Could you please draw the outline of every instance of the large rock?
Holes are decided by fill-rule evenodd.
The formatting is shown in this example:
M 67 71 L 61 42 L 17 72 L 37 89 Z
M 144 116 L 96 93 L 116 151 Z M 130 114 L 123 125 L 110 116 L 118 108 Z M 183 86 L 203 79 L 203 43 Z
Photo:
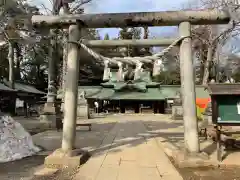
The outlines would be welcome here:
M 25 157 L 31 156 L 35 154 L 40 151 L 40 150 L 41 149 L 34 145 L 30 134 L 23 128 L 21 124 L 13 120 L 14 119 L 10 116 L 5 115 L 1 115 L 0 120 L 0 163 L 12 161 L 24 158 Z

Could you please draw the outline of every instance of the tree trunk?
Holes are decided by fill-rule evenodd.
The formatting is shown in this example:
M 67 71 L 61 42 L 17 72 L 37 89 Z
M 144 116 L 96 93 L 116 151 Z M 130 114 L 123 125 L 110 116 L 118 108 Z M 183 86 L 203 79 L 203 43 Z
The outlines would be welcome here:
M 64 92 L 66 79 L 67 67 L 67 56 L 68 48 L 68 44 L 67 42 L 68 38 L 67 33 L 66 35 L 64 31 L 63 40 L 64 43 L 63 48 L 63 60 L 62 64 L 63 62 L 62 67 L 62 77 L 61 81 L 62 81 L 61 87 L 62 85 L 62 89 Z
M 8 59 L 9 63 L 9 76 L 10 88 L 14 88 L 14 50 L 13 43 L 9 42 L 8 46 L 9 45 Z
M 210 73 L 210 65 L 213 60 L 213 58 L 216 52 L 216 45 L 211 45 L 208 47 L 207 58 L 204 68 L 204 73 L 203 78 L 202 85 L 206 85 L 208 82 L 209 77 Z
M 201 84 L 203 80 L 204 66 L 205 65 L 203 61 L 204 61 L 203 48 L 199 48 L 199 51 L 196 52 L 196 56 L 198 61 L 199 61 L 199 65 L 198 69 L 199 68 L 197 72 L 196 73 L 196 78 L 198 78 L 198 83 L 199 83 Z
M 216 56 L 215 69 L 216 75 L 215 80 L 216 78 L 216 83 L 219 83 L 220 79 L 219 69 L 220 71 L 219 66 L 219 54 L 220 50 L 218 46 L 216 49 Z
M 62 75 L 61 81 L 62 81 L 61 85 L 62 91 L 62 101 L 64 100 L 65 92 L 66 77 L 67 71 L 67 63 L 68 47 L 68 30 L 62 30 L 64 31 L 63 34 L 63 44 L 64 42 L 63 49 L 63 54 Z M 64 14 L 69 14 L 70 12 L 69 13 L 69 8 L 68 4 L 66 5 L 64 5 L 63 10 L 64 10 Z
M 37 72 L 36 84 L 39 84 L 37 85 L 41 84 L 41 78 L 40 80 L 41 76 L 40 74 L 41 68 L 40 70 L 40 65 L 39 64 L 36 66 Z
M 148 39 L 149 32 L 148 27 L 144 27 L 144 34 L 143 39 Z M 148 47 L 144 49 L 146 50 L 144 51 L 149 52 L 150 50 L 150 48 Z
M 57 51 L 57 30 L 55 29 L 51 29 L 50 32 L 51 43 L 51 47 L 49 51 L 50 51 L 49 55 L 50 55 L 49 61 L 48 74 L 48 87 L 47 102 L 50 103 L 54 103 L 56 99 L 56 92 L 57 94 L 56 85 L 56 67 Z
M 21 54 L 21 48 L 18 48 L 17 43 L 14 48 L 14 63 L 16 64 L 15 71 L 15 80 L 19 80 L 21 79 L 20 68 Z

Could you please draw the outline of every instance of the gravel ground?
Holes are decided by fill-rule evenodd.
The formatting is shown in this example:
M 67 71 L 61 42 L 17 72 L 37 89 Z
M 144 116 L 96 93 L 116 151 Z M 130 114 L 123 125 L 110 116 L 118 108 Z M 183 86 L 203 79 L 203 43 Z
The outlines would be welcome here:
M 64 169 L 60 171 L 57 172 L 57 173 L 50 177 L 34 177 L 34 172 L 39 168 L 43 167 L 44 160 L 45 156 L 39 155 L 38 156 L 34 156 L 22 159 L 22 160 L 6 163 L 0 164 L 0 180 L 49 180 L 47 179 L 56 180 L 72 180 L 75 174 L 78 170 L 79 169 Z M 184 180 L 240 180 L 240 167 L 238 168 L 193 168 L 182 168 L 178 169 L 182 176 L 183 176 Z M 32 135 L 36 133 L 38 133 L 38 131 L 34 130 L 35 131 L 30 131 Z M 30 127 L 28 130 L 31 129 Z M 43 130 L 38 130 L 41 131 Z
M 37 168 L 40 168 L 44 162 L 44 160 L 45 156 L 31 156 L 33 157 L 28 157 L 17 161 L 9 162 L 0 164 L 0 180 L 30 180 L 33 176 L 33 175 Z
M 183 169 L 179 169 L 179 171 L 182 175 L 184 179 L 185 180 L 240 180 L 240 168 L 202 168 L 193 169 L 191 168 L 181 168 Z
M 77 172 L 77 169 L 64 169 L 59 171 L 55 174 L 51 176 L 39 177 L 34 175 L 37 169 L 41 169 L 43 166 L 45 156 L 34 156 L 26 158 L 25 158 L 21 160 L 12 162 L 5 163 L 1 164 L 0 173 L 0 180 L 71 180 L 76 172 Z

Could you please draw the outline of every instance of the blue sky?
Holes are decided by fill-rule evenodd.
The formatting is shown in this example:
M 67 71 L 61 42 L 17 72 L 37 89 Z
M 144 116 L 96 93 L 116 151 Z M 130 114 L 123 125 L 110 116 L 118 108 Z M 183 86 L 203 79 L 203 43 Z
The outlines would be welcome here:
M 191 1 L 192 0 L 92 0 L 92 3 L 86 6 L 85 11 L 88 13 L 110 13 L 131 12 L 139 12 L 156 11 L 173 10 L 180 9 Z M 155 37 L 162 37 L 171 36 L 176 33 L 174 32 L 176 31 L 176 27 L 155 27 L 150 29 L 150 36 Z M 118 29 L 116 29 L 110 28 L 112 29 L 99 29 L 99 32 L 102 38 L 107 32 L 112 38 L 118 36 Z M 51 7 L 51 5 L 48 0 L 31 0 L 32 3 L 38 5 L 43 4 L 47 7 Z

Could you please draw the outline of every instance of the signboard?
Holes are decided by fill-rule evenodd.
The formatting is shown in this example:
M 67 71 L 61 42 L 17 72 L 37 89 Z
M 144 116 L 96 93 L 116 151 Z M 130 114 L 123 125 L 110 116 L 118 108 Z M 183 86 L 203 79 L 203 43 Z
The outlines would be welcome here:
M 240 96 L 227 97 L 223 96 L 219 96 L 217 97 L 218 111 L 218 117 L 217 122 L 219 123 L 226 124 L 230 124 L 232 123 L 237 124 L 235 123 L 240 124 Z

